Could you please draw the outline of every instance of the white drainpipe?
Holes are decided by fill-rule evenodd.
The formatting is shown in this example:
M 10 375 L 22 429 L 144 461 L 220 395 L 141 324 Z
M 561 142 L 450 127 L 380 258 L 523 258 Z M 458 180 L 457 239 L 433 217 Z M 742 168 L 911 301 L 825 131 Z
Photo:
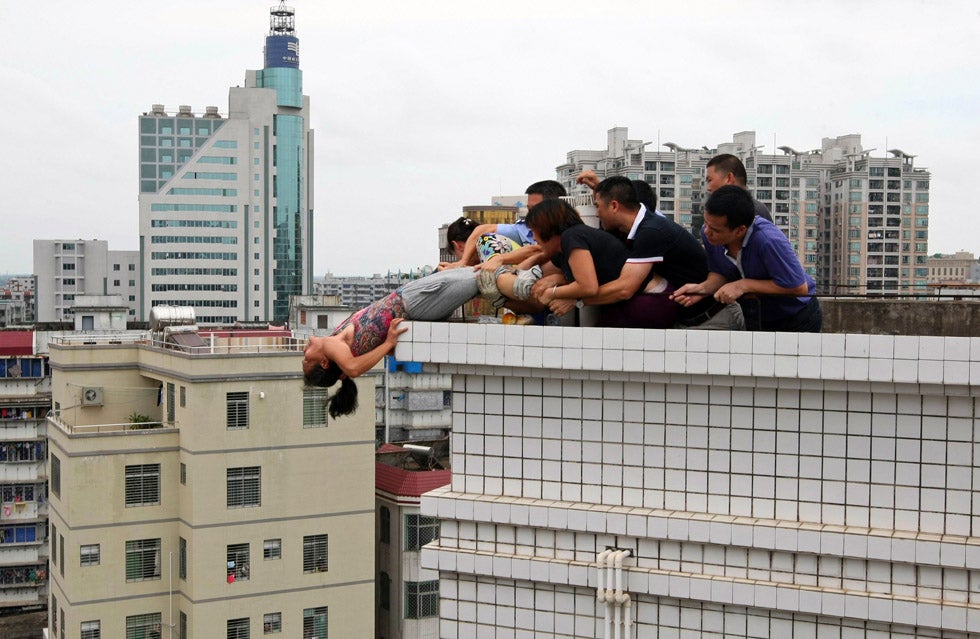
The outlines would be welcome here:
M 613 603 L 606 600 L 606 591 L 603 587 L 603 574 L 607 567 L 607 558 L 613 554 L 611 550 L 607 549 L 598 554 L 597 559 L 597 602 L 604 605 L 604 614 L 603 633 L 605 639 L 612 639 L 611 634 L 611 624 L 610 609 Z
M 631 618 L 631 601 L 629 596 L 627 593 L 625 602 L 623 603 L 623 607 L 625 627 L 625 639 L 631 639 L 631 627 L 632 623 Z

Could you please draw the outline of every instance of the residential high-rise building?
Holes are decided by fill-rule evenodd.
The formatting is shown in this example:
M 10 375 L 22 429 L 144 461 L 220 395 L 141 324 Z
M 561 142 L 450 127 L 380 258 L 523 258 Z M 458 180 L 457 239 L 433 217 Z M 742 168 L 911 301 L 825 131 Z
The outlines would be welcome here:
M 138 251 L 111 251 L 106 240 L 73 240 L 65 239 L 45 240 L 34 240 L 34 260 L 36 318 L 37 322 L 71 322 L 74 316 L 73 307 L 76 296 L 89 295 L 120 295 L 127 306 L 129 319 L 136 320 L 139 307 L 140 285 Z
M 299 360 L 303 344 L 282 330 L 195 332 L 193 326 L 166 326 L 153 334 L 52 336 L 50 347 L 54 410 L 48 417 L 50 497 L 51 579 L 48 619 L 52 637 L 256 637 L 281 632 L 285 638 L 368 637 L 373 636 L 374 414 L 370 409 L 335 421 L 326 414 L 327 388 L 303 388 Z M 362 396 L 371 393 L 371 381 L 358 379 Z
M 51 399 L 49 370 L 46 357 L 36 352 L 34 331 L 29 330 L 0 331 L 0 609 L 43 605 L 47 599 L 48 587 L 47 569 L 48 547 L 47 540 L 46 439 L 46 418 Z
M 423 546 L 439 537 L 439 520 L 433 517 L 420 515 L 420 496 L 429 491 L 449 484 L 451 480 L 447 438 L 435 441 L 423 441 L 405 446 L 384 444 L 377 450 L 375 484 L 378 531 L 376 548 L 377 582 L 376 622 L 375 635 L 378 639 L 406 639 L 412 637 L 436 637 L 439 633 L 439 571 L 421 568 L 420 555 Z
M 966 251 L 959 251 L 954 254 L 939 254 L 928 257 L 928 283 L 972 283 L 974 267 L 980 266 L 973 253 Z
M 271 28 L 266 40 L 264 69 L 246 71 L 245 86 L 229 89 L 229 114 L 221 116 L 216 107 L 207 107 L 204 114 L 194 114 L 190 106 L 180 106 L 175 114 L 158 104 L 140 118 L 140 243 L 143 289 L 142 318 L 149 317 L 150 308 L 157 305 L 192 306 L 201 324 L 272 320 L 281 322 L 288 318 L 289 296 L 312 293 L 313 145 L 308 96 L 304 96 L 293 10 L 282 3 L 271 10 Z
M 608 131 L 606 150 L 569 150 L 566 162 L 557 167 L 558 178 L 572 194 L 586 191 L 574 182 L 581 170 L 594 170 L 601 178 L 620 175 L 650 183 L 658 196 L 658 209 L 697 234 L 703 220 L 703 204 L 707 196 L 703 175 L 707 162 L 717 154 L 728 153 L 738 156 L 746 166 L 749 191 L 770 209 L 775 224 L 787 235 L 806 271 L 816 279 L 821 292 L 864 293 L 924 291 L 928 275 L 927 254 L 930 172 L 914 166 L 913 156 L 896 149 L 888 151 L 892 157 L 878 158 L 862 147 L 859 133 L 824 139 L 819 149 L 800 152 L 786 145 L 778 148 L 783 154 L 763 154 L 753 131 L 736 132 L 732 141 L 711 147 L 686 148 L 670 142 L 664 144 L 670 151 L 645 150 L 652 143 L 628 138 L 628 130 L 622 126 Z

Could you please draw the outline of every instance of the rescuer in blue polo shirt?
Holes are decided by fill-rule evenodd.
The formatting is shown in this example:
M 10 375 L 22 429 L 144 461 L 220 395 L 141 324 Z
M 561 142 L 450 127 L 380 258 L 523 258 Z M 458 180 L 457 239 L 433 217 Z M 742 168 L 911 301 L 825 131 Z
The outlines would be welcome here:
M 822 324 L 822 312 L 817 298 L 808 296 L 815 292 L 815 282 L 803 269 L 795 252 L 784 234 L 771 222 L 756 215 L 751 195 L 744 189 L 731 185 L 718 188 L 705 203 L 704 222 L 702 236 L 707 253 L 709 274 L 704 282 L 686 284 L 675 291 L 673 298 L 682 305 L 689 306 L 710 295 L 722 303 L 740 302 L 745 316 L 746 328 L 750 330 L 797 332 L 819 332 Z

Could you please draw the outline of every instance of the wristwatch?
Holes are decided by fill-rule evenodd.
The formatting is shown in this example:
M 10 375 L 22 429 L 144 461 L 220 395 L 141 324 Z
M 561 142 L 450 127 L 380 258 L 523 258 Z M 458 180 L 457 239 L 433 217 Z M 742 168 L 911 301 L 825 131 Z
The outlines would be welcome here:
M 584 308 L 585 304 L 582 299 L 577 299 L 575 303 L 575 308 L 580 309 Z

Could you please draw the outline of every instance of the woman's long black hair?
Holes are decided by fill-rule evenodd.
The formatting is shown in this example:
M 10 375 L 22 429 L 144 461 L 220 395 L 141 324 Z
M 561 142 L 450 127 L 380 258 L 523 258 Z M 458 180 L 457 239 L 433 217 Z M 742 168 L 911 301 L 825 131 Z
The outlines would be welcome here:
M 358 392 L 356 384 L 352 379 L 343 375 L 342 369 L 332 360 L 326 368 L 319 364 L 315 365 L 305 376 L 305 380 L 308 385 L 322 387 L 331 387 L 340 379 L 341 387 L 333 396 L 328 399 L 328 412 L 331 418 L 352 414 L 358 407 Z

